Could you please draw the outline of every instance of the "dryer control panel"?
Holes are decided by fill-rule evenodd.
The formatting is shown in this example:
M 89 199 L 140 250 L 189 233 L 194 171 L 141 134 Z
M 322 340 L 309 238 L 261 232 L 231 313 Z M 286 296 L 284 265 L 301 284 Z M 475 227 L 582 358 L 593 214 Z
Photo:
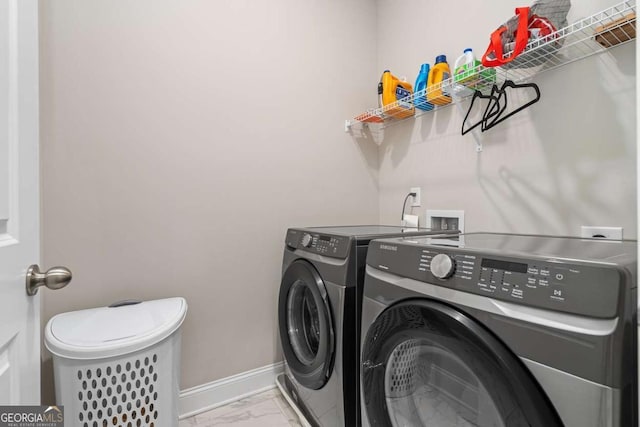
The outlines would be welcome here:
M 614 318 L 618 311 L 621 280 L 621 273 L 613 266 L 598 265 L 541 259 L 512 257 L 465 250 L 461 248 L 438 248 L 408 245 L 395 245 L 384 242 L 371 242 L 367 261 L 368 265 L 383 271 L 433 284 L 458 290 L 488 296 L 492 298 L 553 310 L 601 318 Z
M 285 244 L 292 249 L 298 249 L 317 254 L 337 258 L 346 258 L 349 252 L 350 242 L 349 237 L 343 236 L 339 236 L 327 235 L 319 233 L 307 232 L 299 230 L 288 230 Z

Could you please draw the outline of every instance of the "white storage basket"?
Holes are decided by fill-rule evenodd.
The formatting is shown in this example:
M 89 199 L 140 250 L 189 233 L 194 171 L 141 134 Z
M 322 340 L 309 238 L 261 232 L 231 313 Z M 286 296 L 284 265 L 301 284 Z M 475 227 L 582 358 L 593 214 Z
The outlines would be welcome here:
M 64 406 L 66 422 L 64 426 L 94 427 L 118 426 L 129 427 L 175 427 L 178 422 L 178 404 L 180 360 L 181 325 L 186 315 L 187 305 L 183 298 L 170 298 L 146 302 L 118 304 L 108 307 L 66 313 L 55 316 L 48 323 L 45 330 L 45 344 L 54 356 L 54 369 L 57 403 Z

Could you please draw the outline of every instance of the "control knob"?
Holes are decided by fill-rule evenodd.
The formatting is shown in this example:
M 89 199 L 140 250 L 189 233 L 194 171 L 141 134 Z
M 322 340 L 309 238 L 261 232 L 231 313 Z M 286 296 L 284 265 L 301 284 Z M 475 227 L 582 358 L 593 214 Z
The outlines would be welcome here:
M 312 244 L 313 239 L 311 234 L 305 233 L 302 238 L 301 242 L 303 247 L 309 248 Z
M 454 260 L 451 256 L 444 254 L 436 254 L 433 258 L 430 264 L 430 269 L 432 274 L 436 277 L 441 279 L 445 279 L 449 277 L 454 273 L 456 265 Z

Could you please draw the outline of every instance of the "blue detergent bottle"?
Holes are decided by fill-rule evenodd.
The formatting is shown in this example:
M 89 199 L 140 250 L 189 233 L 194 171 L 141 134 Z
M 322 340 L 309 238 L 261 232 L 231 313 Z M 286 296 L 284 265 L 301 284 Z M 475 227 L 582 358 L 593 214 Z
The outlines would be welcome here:
M 423 91 L 426 87 L 430 68 L 428 63 L 424 63 L 426 64 L 422 64 L 414 86 L 415 94 L 414 103 L 415 107 L 425 111 L 429 111 L 433 109 L 433 104 L 427 102 L 426 94 L 424 93 L 418 96 L 418 92 Z

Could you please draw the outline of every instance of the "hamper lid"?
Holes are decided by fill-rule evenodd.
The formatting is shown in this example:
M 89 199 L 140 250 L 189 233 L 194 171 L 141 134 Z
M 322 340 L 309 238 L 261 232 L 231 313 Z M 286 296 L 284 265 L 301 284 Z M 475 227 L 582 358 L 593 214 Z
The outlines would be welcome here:
M 131 353 L 151 346 L 169 336 L 180 327 L 186 315 L 187 304 L 185 299 L 180 297 L 140 302 L 127 301 L 110 306 L 83 310 L 59 314 L 50 319 L 45 328 L 45 345 L 55 355 L 72 359 L 98 359 Z

